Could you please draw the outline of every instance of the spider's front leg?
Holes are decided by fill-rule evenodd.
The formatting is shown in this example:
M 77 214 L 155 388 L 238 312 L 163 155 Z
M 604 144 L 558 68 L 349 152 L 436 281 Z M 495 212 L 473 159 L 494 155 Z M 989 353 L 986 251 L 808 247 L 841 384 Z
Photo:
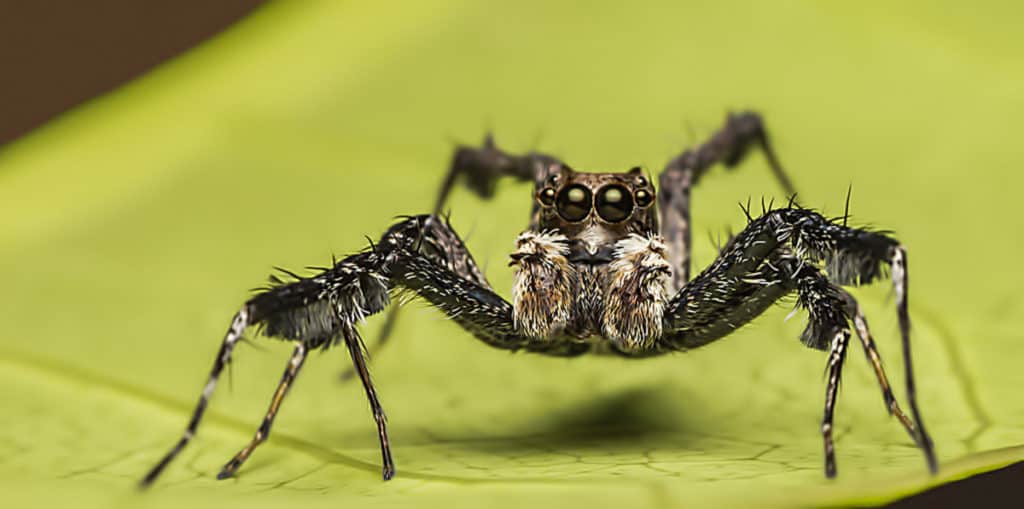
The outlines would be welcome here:
M 507 177 L 522 181 L 530 181 L 538 185 L 557 172 L 562 164 L 558 158 L 542 153 L 532 152 L 520 155 L 506 152 L 497 146 L 492 135 L 488 134 L 480 146 L 458 146 L 454 151 L 436 198 L 432 213 L 428 219 L 428 224 L 438 219 L 452 189 L 460 181 L 476 194 L 486 199 L 494 195 L 498 181 Z M 373 347 L 379 349 L 387 342 L 397 321 L 400 308 L 395 306 L 389 310 Z M 464 247 L 446 243 L 435 243 L 432 251 L 447 259 L 462 257 L 465 252 Z M 531 215 L 531 225 L 537 225 L 539 210 L 535 202 Z M 355 372 L 347 370 L 341 373 L 342 380 L 348 379 Z M 479 276 L 479 274 L 466 274 L 449 265 L 463 276 Z M 421 239 L 427 242 L 433 241 L 428 235 Z M 473 271 L 478 273 L 474 265 Z
M 760 115 L 752 111 L 728 115 L 725 125 L 708 140 L 694 149 L 688 149 L 670 161 L 659 176 L 659 195 L 658 202 L 661 233 L 670 248 L 670 260 L 674 270 L 672 282 L 674 290 L 678 290 L 689 280 L 691 260 L 691 191 L 702 175 L 718 162 L 729 168 L 739 165 L 751 148 L 760 148 L 765 155 L 774 175 L 788 195 L 794 195 L 795 191 L 775 154 Z
M 490 289 L 462 242 L 445 222 L 417 215 L 391 227 L 370 250 L 346 257 L 315 276 L 283 281 L 272 277 L 273 285 L 246 302 L 234 317 L 217 355 L 205 386 L 186 429 L 177 443 L 141 481 L 143 487 L 150 485 L 183 449 L 195 434 L 223 369 L 231 361 L 233 349 L 246 329 L 256 325 L 265 335 L 295 342 L 295 349 L 264 419 L 251 442 L 224 466 L 217 478 L 229 478 L 270 434 L 272 424 L 309 351 L 344 343 L 364 387 L 379 434 L 385 479 L 391 478 L 395 471 L 390 449 L 385 417 L 367 368 L 357 326 L 365 317 L 379 312 L 388 304 L 390 291 L 407 288 L 435 305 L 479 339 L 494 347 L 512 350 L 524 349 L 553 353 L 559 346 L 518 333 L 512 318 L 512 306 Z
M 829 351 L 827 388 L 822 430 L 825 446 L 825 470 L 829 477 L 836 472 L 832 436 L 833 413 L 842 367 L 851 333 L 849 323 L 851 319 L 873 366 L 890 413 L 897 416 L 924 454 L 929 467 L 934 472 L 937 468 L 931 439 L 926 431 L 917 406 L 909 342 L 910 323 L 907 307 L 907 261 L 905 249 L 894 239 L 882 234 L 836 224 L 809 210 L 796 207 L 771 211 L 753 221 L 723 249 L 719 258 L 673 297 L 664 318 L 664 332 L 657 344 L 658 351 L 684 350 L 699 347 L 723 337 L 754 318 L 787 293 L 797 292 L 799 305 L 809 312 L 809 321 L 800 339 L 809 347 Z M 891 392 L 878 353 L 856 301 L 837 285 L 868 284 L 883 275 L 883 266 L 888 266 L 894 286 L 906 374 L 907 393 L 913 420 L 904 415 Z M 827 269 L 827 276 L 820 270 L 819 265 Z

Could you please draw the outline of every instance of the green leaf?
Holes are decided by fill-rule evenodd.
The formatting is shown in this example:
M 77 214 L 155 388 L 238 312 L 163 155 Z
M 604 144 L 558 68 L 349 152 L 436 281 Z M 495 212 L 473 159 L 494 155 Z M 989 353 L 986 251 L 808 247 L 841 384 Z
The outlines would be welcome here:
M 0 151 L 0 321 L 0 383 L 7 388 L 0 430 L 0 481 L 8 504 L 31 500 L 55 505 L 282 506 L 360 507 L 369 502 L 506 506 L 549 503 L 645 506 L 776 506 L 874 504 L 1024 458 L 1024 402 L 1021 398 L 1020 267 L 1014 260 L 1024 216 L 1016 212 L 1020 185 L 1018 123 L 1024 112 L 1022 46 L 1014 4 L 974 7 L 917 2 L 866 5 L 761 2 L 684 5 L 667 1 L 640 8 L 617 2 L 579 4 L 457 2 L 300 2 L 272 4 L 202 47 Z M 215 481 L 216 471 L 253 433 L 288 356 L 289 345 L 261 338 L 240 348 L 197 439 L 150 492 L 136 494 L 135 482 L 179 436 L 231 314 L 274 265 L 298 268 L 358 249 L 399 215 L 427 211 L 452 148 L 451 138 L 474 144 L 489 127 L 509 150 L 544 149 L 588 170 L 620 170 L 641 163 L 655 174 L 666 159 L 715 130 L 728 108 L 760 109 L 805 203 L 837 216 L 851 182 L 853 222 L 894 230 L 910 249 L 915 360 L 922 405 L 942 466 L 935 478 L 884 406 L 863 355 L 850 355 L 837 414 L 839 479 L 825 480 L 818 424 L 823 403 L 825 357 L 797 341 L 803 316 L 787 321 L 783 305 L 727 339 L 697 351 L 646 361 L 594 358 L 566 360 L 488 350 L 424 304 L 407 306 L 392 344 L 375 356 L 372 369 L 390 419 L 398 478 L 382 483 L 376 437 L 359 384 L 337 381 L 347 357 L 338 349 L 312 358 L 285 405 L 272 435 L 232 481 Z M 526 218 L 530 189 L 508 183 L 491 203 L 457 190 L 451 216 L 497 288 L 510 288 L 505 256 Z M 709 264 L 715 250 L 705 237 L 744 224 L 736 202 L 781 195 L 760 156 L 734 172 L 714 170 L 695 193 L 696 265 Z M 895 316 L 888 287 L 858 288 L 893 380 L 902 380 Z M 382 323 L 376 316 L 364 328 L 371 339 Z

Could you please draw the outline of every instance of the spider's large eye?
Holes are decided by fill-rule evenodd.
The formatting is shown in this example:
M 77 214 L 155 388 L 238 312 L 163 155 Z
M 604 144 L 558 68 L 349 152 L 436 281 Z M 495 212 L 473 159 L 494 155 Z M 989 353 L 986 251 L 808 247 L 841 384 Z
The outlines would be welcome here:
M 571 222 L 577 222 L 582 220 L 588 216 L 590 212 L 592 201 L 592 195 L 590 190 L 583 185 L 575 184 L 566 187 L 558 194 L 557 201 L 557 209 L 560 216 L 564 219 Z
M 596 202 L 596 209 L 600 217 L 606 221 L 611 222 L 619 222 L 624 220 L 630 216 L 633 210 L 633 199 L 631 193 L 625 187 L 618 185 L 609 185 L 602 188 L 598 191 Z

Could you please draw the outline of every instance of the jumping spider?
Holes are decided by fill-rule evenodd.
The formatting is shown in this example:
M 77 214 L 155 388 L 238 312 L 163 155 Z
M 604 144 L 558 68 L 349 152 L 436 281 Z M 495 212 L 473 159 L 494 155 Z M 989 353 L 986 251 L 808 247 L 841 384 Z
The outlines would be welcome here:
M 638 167 L 624 173 L 578 173 L 550 154 L 506 154 L 488 137 L 482 147 L 457 147 L 432 214 L 409 217 L 392 226 L 368 250 L 346 257 L 312 277 L 271 278 L 272 284 L 247 301 L 234 317 L 216 357 L 209 378 L 183 436 L 141 482 L 149 486 L 193 437 L 220 375 L 245 329 L 257 325 L 265 335 L 292 341 L 296 346 L 264 419 L 251 442 L 224 466 L 217 479 L 231 477 L 259 444 L 267 439 L 275 416 L 310 350 L 344 344 L 364 387 L 379 433 L 385 481 L 395 475 L 384 414 L 371 380 L 356 324 L 385 309 L 393 292 L 406 290 L 426 299 L 478 339 L 493 347 L 559 356 L 593 353 L 643 358 L 699 347 L 728 335 L 786 295 L 796 292 L 797 304 L 810 315 L 800 340 L 811 348 L 829 351 L 823 428 L 826 477 L 836 475 L 833 445 L 833 412 L 852 323 L 876 375 L 889 413 L 895 415 L 924 454 L 931 472 L 937 470 L 933 447 L 917 409 L 910 356 L 906 252 L 896 239 L 882 233 L 849 227 L 793 203 L 751 219 L 743 230 L 728 241 L 712 265 L 690 280 L 690 189 L 715 162 L 735 167 L 752 147 L 760 147 L 785 191 L 795 196 L 770 145 L 759 116 L 748 112 L 729 116 L 724 127 L 703 144 L 672 159 L 659 177 L 660 195 Z M 493 196 L 497 179 L 507 176 L 535 183 L 530 227 L 518 237 L 510 264 L 516 268 L 511 304 L 495 293 L 459 237 L 438 213 L 458 178 L 481 197 Z M 886 264 L 894 285 L 912 420 L 899 408 L 883 369 L 882 362 L 857 301 L 839 285 L 864 285 L 882 277 Z

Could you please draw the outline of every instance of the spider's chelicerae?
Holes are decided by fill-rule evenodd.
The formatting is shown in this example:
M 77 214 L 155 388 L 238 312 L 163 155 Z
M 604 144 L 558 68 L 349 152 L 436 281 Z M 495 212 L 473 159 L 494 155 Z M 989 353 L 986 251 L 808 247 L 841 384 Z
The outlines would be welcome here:
M 703 144 L 672 159 L 659 176 L 660 194 L 638 168 L 622 173 L 582 173 L 546 154 L 511 155 L 500 150 L 488 136 L 482 147 L 458 147 L 443 183 L 433 214 L 410 217 L 392 226 L 368 250 L 346 257 L 312 277 L 271 278 L 272 284 L 247 301 L 233 318 L 189 424 L 179 441 L 142 481 L 143 486 L 151 484 L 194 435 L 222 371 L 246 328 L 257 325 L 265 335 L 292 341 L 296 346 L 266 415 L 251 442 L 224 466 L 217 478 L 231 477 L 259 444 L 268 438 L 273 420 L 310 350 L 344 344 L 365 389 L 380 438 L 384 480 L 395 474 L 383 410 L 371 381 L 357 324 L 366 317 L 384 310 L 395 291 L 409 291 L 429 301 L 472 335 L 492 347 L 558 356 L 576 356 L 587 353 L 643 358 L 700 347 L 729 334 L 793 292 L 810 317 L 800 340 L 811 348 L 828 351 L 823 433 L 826 476 L 834 477 L 833 412 L 852 325 L 877 376 L 888 411 L 897 418 L 924 454 L 931 472 L 937 470 L 933 449 L 916 404 L 910 354 L 906 250 L 887 234 L 851 227 L 791 203 L 751 219 L 742 231 L 731 238 L 708 268 L 690 280 L 690 191 L 702 175 L 717 162 L 732 168 L 754 147 L 760 147 L 786 192 L 795 195 L 771 148 L 760 117 L 751 112 L 729 115 L 725 126 Z M 459 179 L 480 196 L 491 197 L 498 179 L 506 176 L 535 183 L 529 228 L 517 238 L 510 262 L 515 271 L 512 303 L 495 293 L 457 234 L 438 214 L 450 190 Z M 857 301 L 839 285 L 866 285 L 887 273 L 892 276 L 906 372 L 907 393 L 913 420 L 902 411 L 892 392 L 875 345 Z

